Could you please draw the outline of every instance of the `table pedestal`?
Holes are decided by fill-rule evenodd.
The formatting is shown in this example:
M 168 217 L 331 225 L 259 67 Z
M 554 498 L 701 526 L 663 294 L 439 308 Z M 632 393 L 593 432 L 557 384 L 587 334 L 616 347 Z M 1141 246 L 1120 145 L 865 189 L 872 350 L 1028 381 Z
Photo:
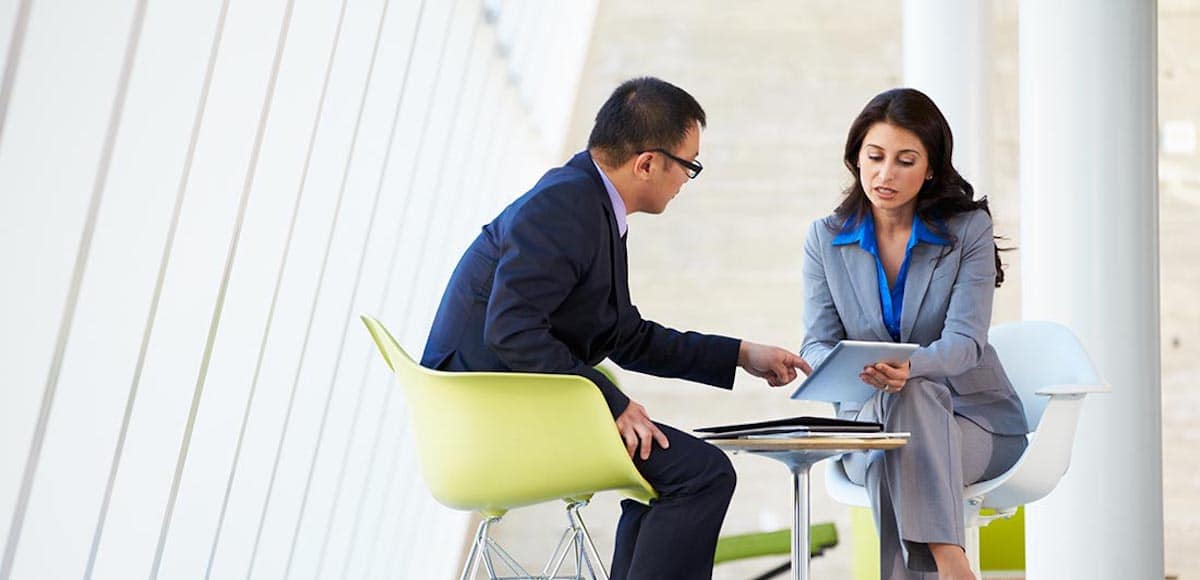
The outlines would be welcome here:
M 878 449 L 885 450 L 900 447 L 907 442 L 908 434 L 888 434 L 882 437 L 860 438 L 840 436 L 819 436 L 782 439 L 720 439 L 709 441 L 719 448 L 733 453 L 746 452 L 777 460 L 788 466 L 793 477 L 794 504 L 792 538 L 792 578 L 796 580 L 810 580 L 810 546 L 810 469 L 812 465 L 822 460 L 849 452 Z
M 808 580 L 810 576 L 809 565 L 811 547 L 809 519 L 810 509 L 810 486 L 809 477 L 810 465 L 792 467 L 794 499 L 792 547 L 792 578 L 799 580 Z

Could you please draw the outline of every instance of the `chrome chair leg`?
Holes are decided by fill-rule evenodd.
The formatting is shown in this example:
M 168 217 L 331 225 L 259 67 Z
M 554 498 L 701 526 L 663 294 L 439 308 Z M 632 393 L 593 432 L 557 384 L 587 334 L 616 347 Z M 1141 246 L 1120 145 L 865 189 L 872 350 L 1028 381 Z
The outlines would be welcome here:
M 555 551 L 551 558 L 547 563 L 543 576 L 547 579 L 552 579 L 559 578 L 558 574 L 567 556 L 571 549 L 571 544 L 576 543 L 577 531 L 573 529 L 569 528 L 564 533 L 564 544 L 563 549 Z
M 499 557 L 511 573 L 516 574 L 513 578 L 515 580 L 524 580 L 528 578 L 533 578 L 499 543 L 492 539 L 487 538 L 489 553 L 493 553 Z M 503 577 L 507 580 L 509 577 Z
M 561 560 L 570 549 L 570 544 L 576 535 L 572 529 L 566 528 L 563 532 L 557 545 L 546 563 L 541 575 L 546 578 L 553 578 L 557 573 L 558 568 L 561 564 Z
M 536 580 L 575 579 L 608 580 L 607 570 L 579 512 L 588 502 L 575 502 L 567 506 L 568 527 L 565 531 L 540 576 L 532 576 L 501 546 L 489 537 L 488 532 L 492 524 L 501 518 L 486 518 L 478 527 L 459 580 L 474 580 L 482 563 L 490 580 L 504 580 L 525 579 Z M 575 573 L 571 576 L 558 576 L 568 554 L 575 551 Z M 514 576 L 498 576 L 495 557 L 512 572 Z
M 492 556 L 492 543 L 489 537 L 484 537 L 481 554 L 484 566 L 487 571 L 489 580 L 497 580 L 499 577 L 496 571 Z
M 574 539 L 576 580 L 584 580 L 583 576 L 586 558 L 584 556 L 584 550 L 582 534 L 576 533 Z M 594 573 L 591 574 L 594 578 Z
M 578 538 L 579 551 L 583 557 L 581 558 L 583 566 L 585 566 L 588 574 L 587 578 L 591 580 L 596 580 L 601 577 L 597 573 L 591 557 L 587 557 L 586 552 L 585 553 L 586 547 L 584 535 L 581 533 Z M 579 574 L 580 580 L 585 580 L 583 569 L 581 567 Z
M 473 579 L 477 571 L 481 547 L 487 535 L 487 530 L 493 520 L 492 518 L 486 518 L 479 525 L 463 568 L 460 580 L 469 580 Z
M 489 580 L 539 580 L 545 577 L 531 575 L 498 543 L 489 537 L 488 533 L 492 524 L 499 521 L 501 517 L 492 517 L 484 520 L 480 525 L 472 543 L 460 580 L 474 580 L 479 570 L 481 561 Z M 497 573 L 497 560 L 508 569 L 509 575 L 501 576 Z
M 597 580 L 608 580 L 608 575 L 607 570 L 590 534 L 578 510 L 587 504 L 587 502 L 577 502 L 568 505 L 568 518 L 572 527 L 576 529 L 581 535 L 588 550 L 589 554 L 584 556 L 584 560 L 590 560 L 589 564 L 593 577 Z

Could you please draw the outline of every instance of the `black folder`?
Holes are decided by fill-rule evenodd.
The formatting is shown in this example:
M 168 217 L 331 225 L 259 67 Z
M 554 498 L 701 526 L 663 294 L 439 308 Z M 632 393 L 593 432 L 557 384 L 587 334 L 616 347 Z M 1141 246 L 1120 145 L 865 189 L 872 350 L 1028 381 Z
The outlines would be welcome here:
M 801 416 L 756 422 L 708 427 L 694 429 L 695 432 L 705 434 L 701 437 L 707 439 L 718 438 L 733 438 L 788 433 L 873 433 L 882 432 L 883 428 L 881 423 L 857 421 L 826 417 Z

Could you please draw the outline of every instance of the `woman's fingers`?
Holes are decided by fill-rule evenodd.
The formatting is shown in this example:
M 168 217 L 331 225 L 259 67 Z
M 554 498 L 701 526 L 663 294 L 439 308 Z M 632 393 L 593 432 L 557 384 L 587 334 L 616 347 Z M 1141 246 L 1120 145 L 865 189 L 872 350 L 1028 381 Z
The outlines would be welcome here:
M 901 366 L 894 366 L 890 364 L 880 362 L 867 369 L 893 391 L 897 391 L 903 388 L 909 377 L 908 368 L 906 364 Z
M 893 380 L 906 381 L 908 378 L 908 371 L 906 366 L 897 367 L 886 363 L 881 362 L 874 365 L 873 369 L 882 374 L 887 380 Z
M 872 387 L 882 389 L 887 386 L 883 379 L 878 374 L 874 374 L 867 370 L 860 374 L 859 376 L 862 381 Z
M 895 377 L 886 375 L 878 370 L 874 367 L 866 367 L 860 377 L 864 382 L 874 387 L 882 389 L 889 392 L 895 392 L 900 390 L 908 380 L 904 375 L 903 370 L 898 371 L 901 376 Z

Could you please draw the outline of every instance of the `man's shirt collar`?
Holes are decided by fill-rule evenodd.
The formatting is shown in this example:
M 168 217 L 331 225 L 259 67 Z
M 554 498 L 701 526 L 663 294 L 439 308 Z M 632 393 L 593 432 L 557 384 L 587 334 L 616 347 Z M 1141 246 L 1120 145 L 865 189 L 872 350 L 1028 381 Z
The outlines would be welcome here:
M 615 187 L 602 168 L 593 160 L 593 164 L 596 168 L 600 176 L 605 188 L 611 202 L 618 227 L 619 235 L 625 236 L 628 228 L 627 223 L 627 214 L 626 207 L 623 201 Z

